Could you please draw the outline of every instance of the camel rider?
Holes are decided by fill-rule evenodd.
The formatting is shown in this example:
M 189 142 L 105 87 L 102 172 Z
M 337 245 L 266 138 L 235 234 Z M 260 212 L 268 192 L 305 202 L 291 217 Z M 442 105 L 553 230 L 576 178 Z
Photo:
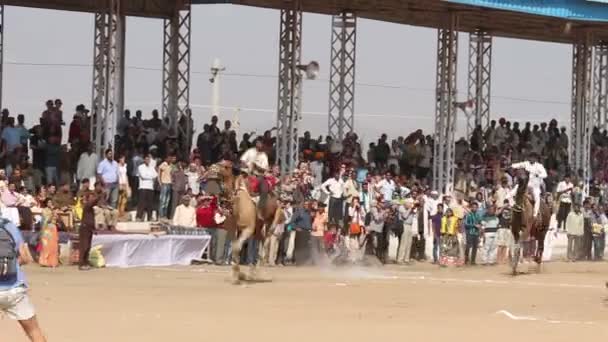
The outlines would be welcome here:
M 255 140 L 255 147 L 250 148 L 242 155 L 241 160 L 242 167 L 241 171 L 249 175 L 253 175 L 257 178 L 260 198 L 258 204 L 258 208 L 263 208 L 266 200 L 269 189 L 265 180 L 265 174 L 269 168 L 269 163 L 267 155 L 263 149 L 263 144 L 261 138 Z
M 532 189 L 534 200 L 534 215 L 535 217 L 539 214 L 541 197 L 541 189 L 544 185 L 544 180 L 547 176 L 546 170 L 542 164 L 538 162 L 538 156 L 536 153 L 532 153 L 529 158 L 529 161 L 511 164 L 513 169 L 523 169 L 528 172 L 529 176 L 528 187 Z

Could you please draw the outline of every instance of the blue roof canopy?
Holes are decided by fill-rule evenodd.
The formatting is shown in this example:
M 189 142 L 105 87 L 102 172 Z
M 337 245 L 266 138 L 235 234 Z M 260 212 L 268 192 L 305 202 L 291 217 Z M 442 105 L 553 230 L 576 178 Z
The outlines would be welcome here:
M 554 17 L 563 19 L 608 22 L 608 0 L 443 0 L 448 2 L 502 10 L 518 12 L 536 15 Z

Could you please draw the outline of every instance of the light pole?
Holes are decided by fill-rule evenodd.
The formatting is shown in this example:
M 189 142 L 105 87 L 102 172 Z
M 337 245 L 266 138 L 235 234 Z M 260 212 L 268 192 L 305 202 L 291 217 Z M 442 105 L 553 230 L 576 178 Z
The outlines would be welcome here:
M 220 60 L 216 57 L 211 68 L 211 76 L 208 81 L 212 84 L 212 116 L 219 115 L 220 107 L 220 88 L 221 72 L 225 71 L 225 67 L 221 66 Z

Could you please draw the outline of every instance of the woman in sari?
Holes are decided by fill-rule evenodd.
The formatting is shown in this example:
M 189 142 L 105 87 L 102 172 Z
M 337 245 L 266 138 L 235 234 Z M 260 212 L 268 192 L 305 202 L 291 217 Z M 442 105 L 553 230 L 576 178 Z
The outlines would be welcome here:
M 40 251 L 39 264 L 44 267 L 57 267 L 59 263 L 59 238 L 57 226 L 57 215 L 52 201 L 49 198 L 46 203 L 46 208 L 43 209 L 42 227 L 40 233 Z

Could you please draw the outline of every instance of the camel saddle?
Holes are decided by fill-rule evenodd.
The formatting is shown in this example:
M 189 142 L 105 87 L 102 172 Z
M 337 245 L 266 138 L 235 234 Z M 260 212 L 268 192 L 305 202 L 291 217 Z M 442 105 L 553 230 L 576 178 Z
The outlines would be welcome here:
M 260 186 L 258 179 L 256 176 L 249 176 L 248 179 L 249 190 L 252 196 L 256 196 L 259 194 L 259 190 Z M 263 180 L 267 183 L 268 193 L 271 193 L 278 182 L 277 178 L 273 176 L 265 176 Z

